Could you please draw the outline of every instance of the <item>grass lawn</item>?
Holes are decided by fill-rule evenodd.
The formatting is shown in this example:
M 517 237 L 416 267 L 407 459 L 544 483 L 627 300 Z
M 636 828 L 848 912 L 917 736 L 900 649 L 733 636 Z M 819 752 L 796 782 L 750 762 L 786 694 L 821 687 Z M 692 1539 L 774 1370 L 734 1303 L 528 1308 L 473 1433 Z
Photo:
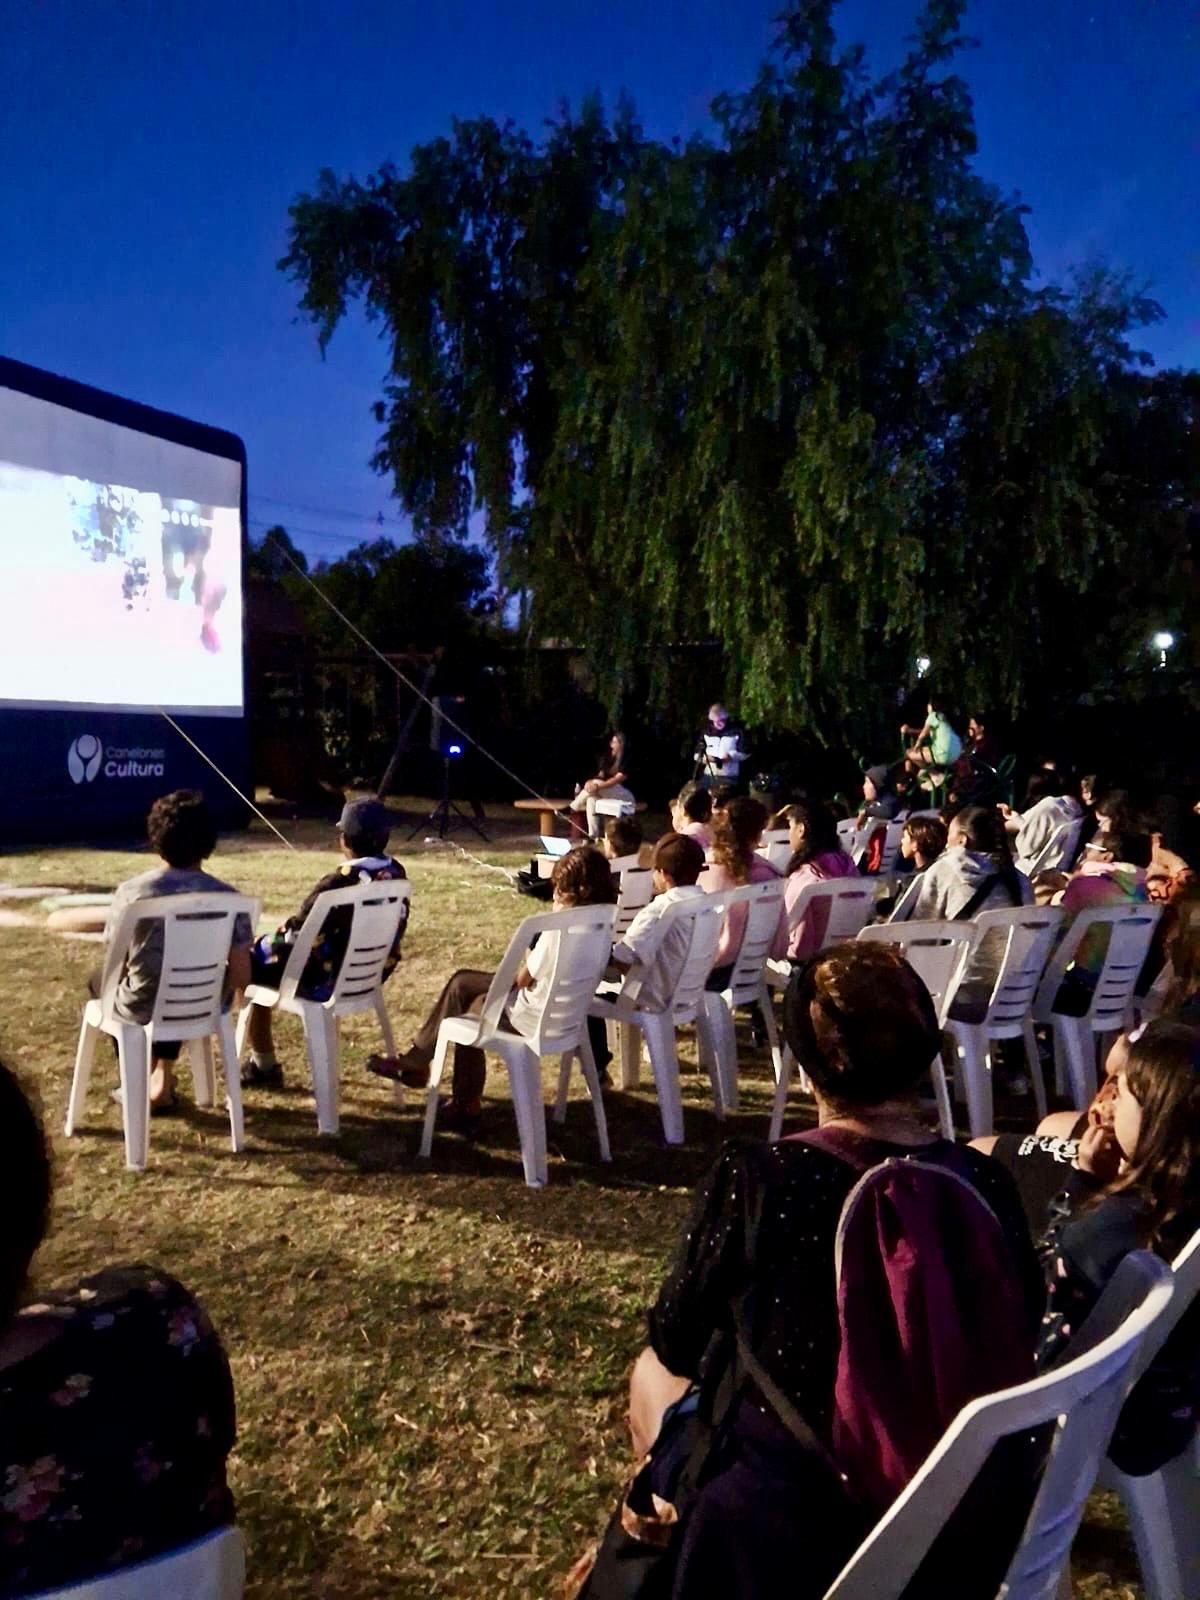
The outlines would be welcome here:
M 82 989 L 100 948 L 33 928 L 0 926 L 0 1051 L 40 1101 L 55 1142 L 57 1195 L 52 1235 L 35 1263 L 39 1281 L 61 1282 L 110 1262 L 141 1260 L 163 1265 L 202 1297 L 225 1339 L 238 1391 L 239 1441 L 230 1469 L 249 1548 L 252 1597 L 545 1596 L 607 1516 L 630 1461 L 622 1409 L 627 1366 L 639 1347 L 643 1314 L 687 1213 L 690 1192 L 722 1140 L 688 1040 L 682 1047 L 687 1146 L 665 1151 L 651 1092 L 608 1097 L 614 1164 L 599 1164 L 586 1096 L 578 1083 L 564 1130 L 550 1127 L 551 1183 L 540 1193 L 525 1189 L 505 1076 L 493 1057 L 485 1134 L 475 1145 L 439 1135 L 431 1164 L 417 1162 L 418 1096 L 399 1111 L 388 1088 L 362 1071 L 378 1033 L 365 1019 L 343 1028 L 341 1137 L 318 1138 L 298 1023 L 282 1018 L 276 1034 L 288 1082 L 284 1091 L 246 1090 L 247 1154 L 231 1155 L 225 1114 L 195 1111 L 153 1123 L 147 1173 L 125 1173 L 118 1108 L 107 1099 L 105 1057 L 98 1055 L 84 1132 L 69 1142 L 61 1137 Z M 415 885 L 404 960 L 386 993 L 401 1045 L 454 966 L 493 967 L 513 927 L 534 907 L 494 874 L 444 848 L 393 842 Z M 300 849 L 290 854 L 262 826 L 222 843 L 211 870 L 262 900 L 264 927 L 291 912 L 333 860 L 328 827 L 304 823 L 291 830 Z M 106 889 L 151 864 L 145 853 L 51 848 L 0 859 L 2 881 Z M 1111 1503 L 1098 1496 L 1077 1549 L 1077 1594 L 1088 1600 L 1125 1600 L 1139 1593 L 1131 1550 Z M 766 1134 L 769 1067 L 743 1037 L 743 1110 L 725 1129 Z M 483 860 L 512 867 L 529 858 L 529 843 L 487 847 L 460 835 Z

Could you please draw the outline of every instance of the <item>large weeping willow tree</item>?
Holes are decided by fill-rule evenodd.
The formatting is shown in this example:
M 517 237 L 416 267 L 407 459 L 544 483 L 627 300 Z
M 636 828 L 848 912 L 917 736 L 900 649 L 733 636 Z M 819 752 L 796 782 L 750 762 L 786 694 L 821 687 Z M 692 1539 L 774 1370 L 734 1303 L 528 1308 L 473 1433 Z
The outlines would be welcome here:
M 503 584 L 526 597 L 535 629 L 585 644 L 611 702 L 635 679 L 660 693 L 663 644 L 716 639 L 744 715 L 776 727 L 831 730 L 905 681 L 919 652 L 965 697 L 1014 705 L 1045 682 L 1081 687 L 1081 631 L 1113 621 L 1112 579 L 1131 550 L 1181 537 L 1195 386 L 1159 404 L 1174 443 L 1157 450 L 1155 468 L 1112 445 L 1137 427 L 1156 381 L 1142 375 L 1126 339 L 1159 312 L 1123 282 L 1096 271 L 1067 290 L 1034 289 L 1021 205 L 978 175 L 971 97 L 952 65 L 962 48 L 960 0 L 928 0 L 900 70 L 876 82 L 860 50 L 838 48 L 830 0 L 792 0 L 754 86 L 713 102 L 713 136 L 670 147 L 647 139 L 624 102 L 610 120 L 596 100 L 560 114 L 539 140 L 488 119 L 464 123 L 362 183 L 323 174 L 317 191 L 295 201 L 286 260 L 323 344 L 355 299 L 379 322 L 390 356 L 376 463 L 425 537 L 463 537 L 471 513 L 482 511 Z

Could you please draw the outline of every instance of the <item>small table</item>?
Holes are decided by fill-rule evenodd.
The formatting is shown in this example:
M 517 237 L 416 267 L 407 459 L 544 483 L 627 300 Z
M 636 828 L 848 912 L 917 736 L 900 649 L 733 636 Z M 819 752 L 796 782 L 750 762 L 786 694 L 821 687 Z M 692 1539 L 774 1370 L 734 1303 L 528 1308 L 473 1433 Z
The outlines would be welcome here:
M 537 811 L 539 815 L 539 834 L 548 837 L 555 836 L 555 813 L 569 807 L 571 803 L 570 799 L 530 798 L 521 798 L 512 803 L 516 809 L 526 811 Z

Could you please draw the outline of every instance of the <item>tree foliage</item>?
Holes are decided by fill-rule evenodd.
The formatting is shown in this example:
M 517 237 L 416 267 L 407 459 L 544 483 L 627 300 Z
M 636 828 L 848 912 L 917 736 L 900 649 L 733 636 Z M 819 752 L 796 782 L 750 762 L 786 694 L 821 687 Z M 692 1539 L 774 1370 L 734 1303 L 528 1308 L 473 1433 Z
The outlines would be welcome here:
M 635 678 L 656 687 L 655 646 L 716 638 L 742 714 L 779 728 L 834 729 L 847 709 L 881 703 L 880 685 L 905 681 L 919 652 L 967 698 L 1015 706 L 1062 660 L 1075 684 L 1080 656 L 1062 648 L 1079 600 L 1102 593 L 1111 619 L 1114 582 L 1136 610 L 1133 552 L 1166 564 L 1182 534 L 1179 510 L 1195 481 L 1195 392 L 1180 375 L 1147 378 L 1128 340 L 1160 311 L 1126 282 L 1094 269 L 1066 287 L 1035 288 L 1021 205 L 979 176 L 971 96 L 958 72 L 962 0 L 927 0 L 901 68 L 873 79 L 861 49 L 838 47 L 831 0 L 790 0 L 771 56 L 748 91 L 713 103 L 714 135 L 668 146 L 647 138 L 624 101 L 610 120 L 596 99 L 560 112 L 540 139 L 483 117 L 414 150 L 405 172 L 388 165 L 364 182 L 323 173 L 317 191 L 295 201 L 286 260 L 324 345 L 354 299 L 381 325 L 391 355 L 376 462 L 423 533 L 458 538 L 481 510 L 502 583 L 529 595 L 535 627 L 588 645 L 611 704 Z

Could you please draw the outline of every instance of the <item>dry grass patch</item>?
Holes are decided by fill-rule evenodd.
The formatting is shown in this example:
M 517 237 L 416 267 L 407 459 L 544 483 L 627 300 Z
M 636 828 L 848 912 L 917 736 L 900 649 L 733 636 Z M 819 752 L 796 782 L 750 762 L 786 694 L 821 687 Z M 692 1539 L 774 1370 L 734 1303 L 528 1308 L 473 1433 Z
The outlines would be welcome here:
M 417 1162 L 418 1097 L 399 1112 L 388 1088 L 362 1071 L 378 1033 L 364 1020 L 344 1029 L 341 1137 L 318 1138 L 297 1023 L 281 1018 L 277 1035 L 288 1081 L 283 1092 L 246 1090 L 247 1155 L 230 1155 L 224 1114 L 194 1111 L 153 1124 L 149 1171 L 138 1177 L 124 1172 L 119 1120 L 99 1058 L 83 1134 L 60 1139 L 83 986 L 100 948 L 31 929 L 0 927 L 0 1048 L 40 1099 L 56 1140 L 57 1194 L 54 1228 L 36 1270 L 49 1283 L 119 1260 L 151 1260 L 176 1274 L 205 1300 L 230 1350 L 238 1395 L 239 1444 L 230 1469 L 249 1546 L 252 1597 L 544 1596 L 608 1513 L 629 1461 L 622 1408 L 626 1369 L 640 1342 L 643 1313 L 686 1215 L 690 1190 L 721 1143 L 702 1079 L 685 1068 L 686 1147 L 668 1152 L 659 1145 L 657 1110 L 649 1092 L 609 1097 L 614 1165 L 597 1162 L 590 1113 L 578 1089 L 564 1130 L 551 1129 L 551 1185 L 540 1193 L 525 1189 L 503 1071 L 490 1073 L 487 1125 L 477 1145 L 439 1136 L 430 1166 Z M 415 886 L 404 962 L 388 988 L 389 1009 L 403 1043 L 454 966 L 494 966 L 512 929 L 531 908 L 495 876 L 450 851 L 397 845 Z M 331 862 L 328 828 L 300 827 L 294 856 L 260 828 L 223 844 L 211 869 L 264 901 L 264 926 L 291 912 Z M 146 854 L 57 848 L 4 858 L 0 877 L 11 883 L 106 888 L 149 865 Z M 1128 1542 L 1106 1503 L 1097 1499 L 1081 1547 L 1081 1600 L 1117 1600 L 1138 1594 Z M 770 1104 L 766 1064 L 756 1057 L 733 1131 L 763 1134 Z M 513 867 L 529 854 L 523 846 L 477 849 L 482 859 Z

